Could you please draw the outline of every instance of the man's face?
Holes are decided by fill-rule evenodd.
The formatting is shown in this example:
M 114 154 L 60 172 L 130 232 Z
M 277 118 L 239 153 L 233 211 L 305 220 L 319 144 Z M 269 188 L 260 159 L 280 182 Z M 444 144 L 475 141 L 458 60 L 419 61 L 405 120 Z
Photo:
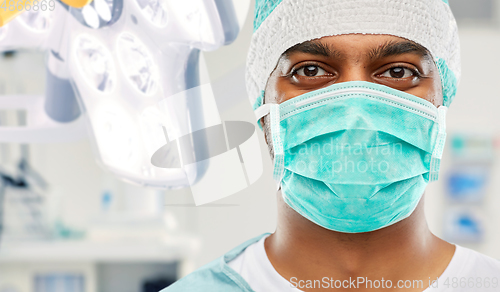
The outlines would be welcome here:
M 280 103 L 309 92 L 337 83 L 352 81 L 365 81 L 381 84 L 416 96 L 431 102 L 437 107 L 443 103 L 441 84 L 439 73 L 430 53 L 423 47 L 415 43 L 402 38 L 388 35 L 372 35 L 350 34 L 351 35 L 330 36 L 296 45 L 282 54 L 275 69 L 268 80 L 265 91 L 265 103 Z M 267 142 L 270 143 L 269 115 L 264 120 L 264 129 Z M 272 144 L 269 149 L 273 157 Z
M 297 45 L 286 51 L 281 57 L 266 86 L 265 103 L 275 102 L 280 103 L 308 92 L 316 90 L 337 83 L 352 81 L 365 81 L 381 84 L 416 96 L 433 103 L 436 107 L 442 104 L 441 82 L 438 71 L 429 53 L 424 47 L 402 38 L 388 35 L 371 35 L 349 34 L 351 35 L 330 36 Z

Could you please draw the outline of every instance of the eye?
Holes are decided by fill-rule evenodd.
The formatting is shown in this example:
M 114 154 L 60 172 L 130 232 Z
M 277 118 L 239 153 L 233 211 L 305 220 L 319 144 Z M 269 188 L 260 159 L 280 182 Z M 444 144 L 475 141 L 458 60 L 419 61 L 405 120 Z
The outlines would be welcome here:
M 320 67 L 315 65 L 307 65 L 303 67 L 302 67 L 294 72 L 300 76 L 309 77 L 316 77 L 326 75 L 326 71 Z
M 401 79 L 408 78 L 413 76 L 417 76 L 417 74 L 412 70 L 407 68 L 401 67 L 394 67 L 389 69 L 380 75 L 382 77 Z

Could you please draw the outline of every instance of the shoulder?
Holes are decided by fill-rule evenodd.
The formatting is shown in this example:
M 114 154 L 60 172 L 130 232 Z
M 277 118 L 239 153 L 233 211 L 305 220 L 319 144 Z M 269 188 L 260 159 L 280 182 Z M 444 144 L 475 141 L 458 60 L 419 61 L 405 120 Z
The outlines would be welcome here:
M 227 263 L 239 255 L 249 246 L 257 241 L 269 233 L 266 233 L 251 239 L 241 244 L 224 255 L 177 281 L 173 284 L 159 292 L 233 292 L 251 292 L 252 290 L 246 281 L 235 271 L 230 267 Z
M 459 250 L 462 263 L 462 274 L 465 276 L 490 277 L 497 276 L 495 277 L 500 277 L 500 261 L 488 256 L 467 248 L 459 246 L 457 246 L 457 252 Z
M 221 257 L 177 281 L 175 283 L 160 292 L 208 292 L 241 291 L 246 291 L 244 290 L 238 289 L 238 286 L 228 274 L 223 271 L 223 258 Z

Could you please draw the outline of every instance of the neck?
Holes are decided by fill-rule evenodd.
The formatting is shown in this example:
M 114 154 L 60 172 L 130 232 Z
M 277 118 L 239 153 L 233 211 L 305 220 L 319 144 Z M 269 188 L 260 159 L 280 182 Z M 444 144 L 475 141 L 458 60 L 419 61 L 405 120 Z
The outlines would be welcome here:
M 454 247 L 434 236 L 429 230 L 425 218 L 422 199 L 416 209 L 410 217 L 388 227 L 373 232 L 349 234 L 331 231 L 321 227 L 303 217 L 288 206 L 278 193 L 278 223 L 276 232 L 265 241 L 266 251 L 271 262 L 278 272 L 288 280 L 292 277 L 307 279 L 321 279 L 325 276 L 343 280 L 348 278 L 365 277 L 373 279 L 386 279 L 403 280 L 424 278 L 440 276 L 448 264 L 454 252 Z

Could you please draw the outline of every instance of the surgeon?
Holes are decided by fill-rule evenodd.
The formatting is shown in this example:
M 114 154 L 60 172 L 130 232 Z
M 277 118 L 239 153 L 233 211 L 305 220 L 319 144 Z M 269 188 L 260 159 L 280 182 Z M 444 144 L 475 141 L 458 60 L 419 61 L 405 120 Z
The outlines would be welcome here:
M 234 292 L 239 291 L 380 291 L 500 291 L 500 262 L 469 249 L 444 241 L 430 232 L 424 214 L 424 192 L 428 183 L 437 180 L 446 137 L 446 113 L 455 95 L 460 75 L 459 43 L 456 23 L 446 0 L 256 0 L 254 30 L 247 62 L 247 85 L 259 124 L 263 128 L 274 166 L 273 175 L 277 185 L 278 221 L 274 234 L 263 234 L 242 244 L 216 260 L 175 283 L 164 291 Z

